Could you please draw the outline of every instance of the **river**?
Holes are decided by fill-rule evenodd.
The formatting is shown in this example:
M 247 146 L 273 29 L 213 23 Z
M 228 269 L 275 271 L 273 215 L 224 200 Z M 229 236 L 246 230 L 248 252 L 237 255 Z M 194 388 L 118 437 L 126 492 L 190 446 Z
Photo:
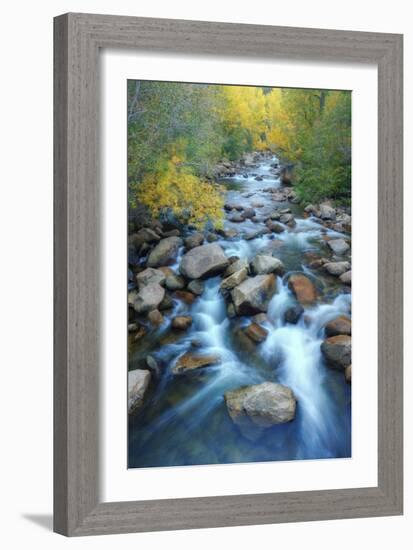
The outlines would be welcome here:
M 249 322 L 247 317 L 228 318 L 225 300 L 220 290 L 221 276 L 205 280 L 205 292 L 190 305 L 176 300 L 172 311 L 161 327 L 129 347 L 129 369 L 136 368 L 149 353 L 163 367 L 158 382 L 153 386 L 144 409 L 129 419 L 128 467 L 132 468 L 206 464 L 336 458 L 351 457 L 351 385 L 346 383 L 343 373 L 326 367 L 319 347 L 324 338 L 324 324 L 338 316 L 351 314 L 351 294 L 336 278 L 309 268 L 309 258 L 328 255 L 325 238 L 344 236 L 322 226 L 316 218 L 306 217 L 300 205 L 274 201 L 267 188 L 279 189 L 282 183 L 271 167 L 277 157 L 264 157 L 252 173 L 240 173 L 221 182 L 226 188 L 226 201 L 256 209 L 257 219 L 237 223 L 225 220 L 225 229 L 234 229 L 240 236 L 231 239 L 220 237 L 218 241 L 227 255 L 251 259 L 262 250 L 277 251 L 276 255 L 284 264 L 287 274 L 277 279 L 278 291 L 271 300 L 263 326 L 268 330 L 268 337 L 260 344 L 253 343 L 242 330 Z M 287 385 L 293 390 L 298 404 L 294 421 L 268 428 L 256 442 L 244 438 L 228 415 L 223 396 L 226 391 L 267 380 Z M 317 287 L 320 297 L 316 305 L 307 308 L 296 325 L 284 322 L 284 312 L 296 302 L 286 283 L 288 276 L 295 271 L 303 272 L 311 278 Z M 178 357 L 194 346 L 203 353 L 219 355 L 222 362 L 190 376 L 176 376 L 171 371 Z M 297 225 L 280 234 L 266 234 L 247 240 L 241 236 L 265 228 L 264 218 L 277 208 L 291 208 Z M 192 315 L 193 321 L 191 328 L 182 334 L 170 329 L 170 319 L 178 314 Z M 172 268 L 178 270 L 179 258 Z M 264 180 L 256 181 L 257 175 Z

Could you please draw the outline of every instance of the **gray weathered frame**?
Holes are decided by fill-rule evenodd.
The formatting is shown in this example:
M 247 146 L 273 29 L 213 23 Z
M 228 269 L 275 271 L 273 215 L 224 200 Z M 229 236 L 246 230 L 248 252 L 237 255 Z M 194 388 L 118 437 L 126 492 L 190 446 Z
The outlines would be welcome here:
M 54 157 L 55 325 L 54 356 L 54 528 L 56 532 L 70 536 L 289 522 L 403 514 L 402 381 L 402 35 L 391 34 L 280 27 L 82 14 L 66 14 L 55 18 L 54 97 L 55 120 Z M 379 294 L 378 351 L 378 486 L 367 488 L 126 502 L 99 502 L 99 295 L 99 171 L 98 167 L 99 135 L 99 50 L 105 47 L 220 55 L 340 61 L 378 64 L 378 221 Z

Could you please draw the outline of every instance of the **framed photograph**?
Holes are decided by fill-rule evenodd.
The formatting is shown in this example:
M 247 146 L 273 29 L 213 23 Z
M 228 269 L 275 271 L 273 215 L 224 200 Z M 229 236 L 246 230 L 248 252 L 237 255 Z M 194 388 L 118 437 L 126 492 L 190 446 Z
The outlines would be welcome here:
M 289 522 L 403 514 L 402 326 L 402 35 L 66 13 L 55 19 L 55 143 L 54 531 L 69 536 Z

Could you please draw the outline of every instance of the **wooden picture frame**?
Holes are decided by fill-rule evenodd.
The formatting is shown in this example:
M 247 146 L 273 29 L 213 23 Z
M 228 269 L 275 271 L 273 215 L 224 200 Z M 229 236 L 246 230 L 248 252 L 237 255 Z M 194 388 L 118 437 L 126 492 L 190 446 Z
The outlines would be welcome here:
M 54 530 L 68 536 L 260 524 L 403 514 L 402 384 L 402 36 L 394 34 L 279 27 L 81 14 L 66 14 L 55 18 L 54 161 L 55 332 L 54 341 Z M 126 502 L 99 502 L 99 326 L 100 294 L 98 274 L 99 256 L 99 211 L 100 197 L 98 155 L 99 149 L 99 50 L 106 47 L 234 56 L 340 61 L 374 64 L 378 67 L 378 461 L 378 487 L 363 488 Z

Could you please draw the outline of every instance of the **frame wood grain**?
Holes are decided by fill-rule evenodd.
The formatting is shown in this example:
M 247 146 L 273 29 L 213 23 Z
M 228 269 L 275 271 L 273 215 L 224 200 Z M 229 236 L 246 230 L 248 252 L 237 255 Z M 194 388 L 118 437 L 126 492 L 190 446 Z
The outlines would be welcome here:
M 403 501 L 402 392 L 402 35 L 190 21 L 80 14 L 66 14 L 55 18 L 54 95 L 54 193 L 55 308 L 54 369 L 54 527 L 56 532 L 70 536 L 273 523 L 402 514 Z M 99 50 L 105 47 L 220 55 L 340 61 L 376 64 L 378 68 L 378 198 L 379 319 L 378 324 L 378 486 L 369 488 L 128 502 L 101 502 L 99 498 L 99 328 L 100 294 L 98 275 L 100 234 L 99 207 Z

